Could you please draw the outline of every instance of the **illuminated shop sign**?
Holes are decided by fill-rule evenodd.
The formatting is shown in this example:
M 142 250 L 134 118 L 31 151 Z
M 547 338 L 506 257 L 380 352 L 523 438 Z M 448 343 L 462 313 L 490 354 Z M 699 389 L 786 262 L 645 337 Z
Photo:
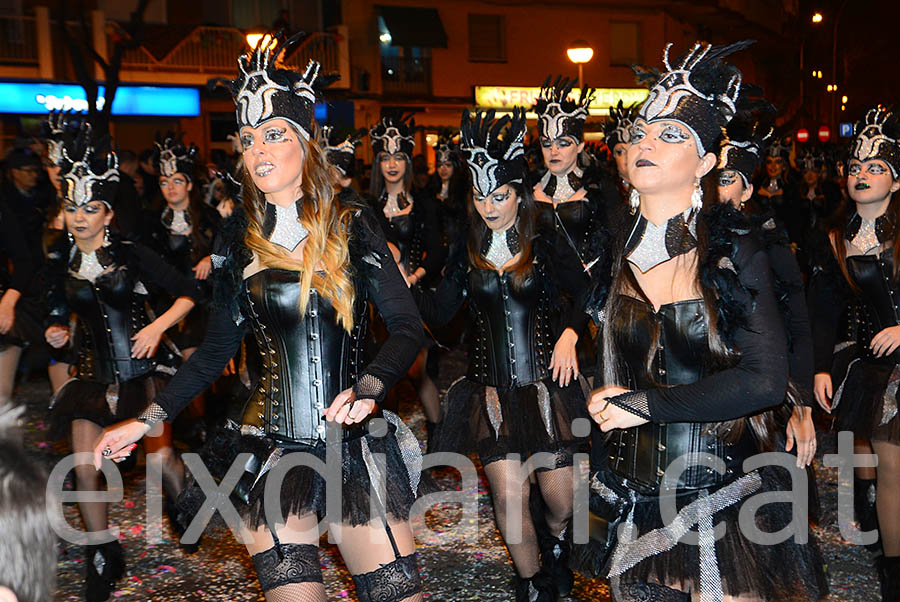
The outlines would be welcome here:
M 535 104 L 540 92 L 540 87 L 475 86 L 475 105 L 484 109 L 511 109 L 515 106 L 530 108 Z M 609 106 L 615 106 L 621 99 L 626 107 L 634 103 L 641 103 L 648 95 L 648 90 L 644 88 L 598 88 L 590 105 L 589 110 L 592 115 L 607 115 Z M 576 88 L 570 95 L 570 99 L 577 100 L 580 93 Z
M 80 85 L 32 82 L 0 82 L 0 113 L 25 114 L 40 114 L 55 110 L 71 110 L 84 113 L 88 108 L 85 91 Z M 189 117 L 200 115 L 200 103 L 199 90 L 195 88 L 179 87 L 130 86 L 121 86 L 117 89 L 112 109 L 112 115 Z M 100 85 L 97 104 L 102 110 L 104 103 L 104 87 Z

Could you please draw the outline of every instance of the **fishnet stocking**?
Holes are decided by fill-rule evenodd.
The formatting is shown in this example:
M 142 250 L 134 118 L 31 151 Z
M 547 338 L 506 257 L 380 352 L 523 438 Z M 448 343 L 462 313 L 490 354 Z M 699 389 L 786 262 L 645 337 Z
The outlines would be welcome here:
M 100 436 L 101 428 L 93 422 L 81 419 L 74 419 L 71 426 L 72 448 L 75 453 L 83 452 L 92 453 L 94 443 Z M 79 502 L 78 506 L 87 531 L 100 531 L 107 528 L 107 502 Z M 78 491 L 100 491 L 101 475 L 92 464 L 75 466 L 76 487 Z
M 573 470 L 571 466 L 547 471 L 541 471 L 536 474 L 541 494 L 547 509 L 545 517 L 548 529 L 553 536 L 558 537 L 563 533 L 573 513 Z
M 321 583 L 293 583 L 277 587 L 269 591 L 265 592 L 265 598 L 267 602 L 323 602 L 327 600 L 324 585 Z
M 520 577 L 528 579 L 539 571 L 539 548 L 536 531 L 530 514 L 529 501 L 530 482 L 520 462 L 507 460 L 497 460 L 483 467 L 490 485 L 497 525 L 507 547 L 514 565 Z
M 900 556 L 900 444 L 891 443 L 886 441 L 871 441 L 878 458 L 877 475 L 876 506 L 883 549 L 885 556 Z

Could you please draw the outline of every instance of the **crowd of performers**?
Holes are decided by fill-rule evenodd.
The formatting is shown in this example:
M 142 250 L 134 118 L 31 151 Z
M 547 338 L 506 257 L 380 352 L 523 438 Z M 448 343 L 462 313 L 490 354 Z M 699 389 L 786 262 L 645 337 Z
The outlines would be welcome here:
M 93 452 L 96 464 L 76 467 L 73 486 L 80 491 L 102 490 L 101 462 L 129 462 L 138 441 L 161 458 L 166 512 L 180 534 L 205 499 L 172 447 L 172 422 L 193 416 L 181 433 L 195 443 L 214 478 L 222 479 L 242 452 L 251 454 L 231 497 L 243 520 L 242 535 L 267 601 L 324 600 L 317 521 L 341 531 L 340 551 L 362 601 L 421 600 L 429 585 L 421 579 L 408 515 L 414 501 L 434 484 L 422 470 L 422 450 L 478 454 L 517 578 L 510 592 L 518 601 L 549 602 L 571 592 L 574 567 L 591 578 L 608 579 L 614 600 L 817 600 L 829 591 L 817 543 L 811 535 L 762 544 L 738 525 L 754 495 L 791 490 L 790 470 L 768 465 L 746 470 L 745 461 L 764 451 L 789 451 L 796 471 L 808 469 L 816 450 L 813 409 L 854 435 L 856 451 L 877 456 L 877 469 L 856 469 L 855 521 L 880 535 L 870 549 L 880 574 L 883 600 L 900 601 L 900 420 L 897 416 L 900 357 L 900 114 L 880 105 L 864 114 L 847 149 L 816 152 L 774 134 L 775 110 L 726 58 L 749 43 L 717 47 L 699 43 L 664 66 L 641 105 L 611 107 L 604 146 L 586 146 L 584 132 L 592 90 L 572 93 L 573 81 L 547 78 L 537 104 L 502 115 L 464 111 L 458 132 L 441 133 L 432 176 L 416 161 L 414 121 L 399 115 L 343 137 L 315 123 L 314 103 L 332 79 L 313 62 L 301 73 L 282 66 L 295 40 L 275 36 L 239 59 L 239 78 L 224 82 L 235 98 L 239 151 L 234 165 L 201 170 L 197 148 L 173 134 L 160 135 L 154 153 L 134 157 L 77 115 L 52 114 L 41 150 L 13 149 L 0 205 L 1 243 L 7 266 L 0 305 L 0 402 L 8 401 L 23 348 L 48 361 L 53 394 L 49 412 L 54 437 L 68 438 L 73 452 Z M 114 541 L 85 547 L 85 599 L 106 600 L 125 571 L 124 550 Z M 326 514 L 327 481 L 309 465 L 278 466 L 296 451 L 324 459 L 336 445 L 341 450 L 341 515 Z M 590 453 L 590 543 L 573 545 L 575 456 Z M 423 446 L 395 412 L 390 389 L 409 376 L 421 398 L 427 425 Z M 468 343 L 468 369 L 441 398 L 435 382 L 441 348 Z M 765 533 L 791 526 L 794 506 L 783 502 L 755 507 L 755 524 Z M 107 528 L 106 503 L 80 502 L 80 514 L 89 532 Z M 374 152 L 370 182 L 363 186 L 354 150 L 367 133 Z M 674 461 L 700 454 L 715 461 L 667 474 Z M 265 491 L 268 477 L 287 468 L 280 492 Z M 265 496 L 273 495 L 284 520 L 271 522 Z M 530 145 L 526 109 L 539 115 Z M 674 499 L 674 520 L 660 508 L 666 497 Z

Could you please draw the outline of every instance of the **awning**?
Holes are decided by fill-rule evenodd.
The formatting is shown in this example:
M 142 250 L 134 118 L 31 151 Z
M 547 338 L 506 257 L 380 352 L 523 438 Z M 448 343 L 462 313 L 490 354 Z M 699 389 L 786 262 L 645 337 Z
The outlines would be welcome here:
M 394 6 L 376 5 L 378 10 L 390 34 L 392 46 L 442 48 L 447 48 L 447 37 L 437 9 L 402 6 Z

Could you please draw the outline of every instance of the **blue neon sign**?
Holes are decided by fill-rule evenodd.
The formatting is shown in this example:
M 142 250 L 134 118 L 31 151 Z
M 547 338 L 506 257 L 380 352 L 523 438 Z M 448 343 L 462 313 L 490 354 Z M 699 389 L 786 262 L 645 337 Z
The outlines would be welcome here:
M 88 106 L 84 90 L 80 85 L 33 82 L 0 82 L 0 113 L 25 114 L 42 114 L 54 110 L 72 110 L 80 112 L 87 112 Z M 124 86 L 120 86 L 117 90 L 112 109 L 112 115 L 189 117 L 200 115 L 199 89 L 186 87 Z M 105 89 L 100 85 L 97 106 L 103 107 Z

